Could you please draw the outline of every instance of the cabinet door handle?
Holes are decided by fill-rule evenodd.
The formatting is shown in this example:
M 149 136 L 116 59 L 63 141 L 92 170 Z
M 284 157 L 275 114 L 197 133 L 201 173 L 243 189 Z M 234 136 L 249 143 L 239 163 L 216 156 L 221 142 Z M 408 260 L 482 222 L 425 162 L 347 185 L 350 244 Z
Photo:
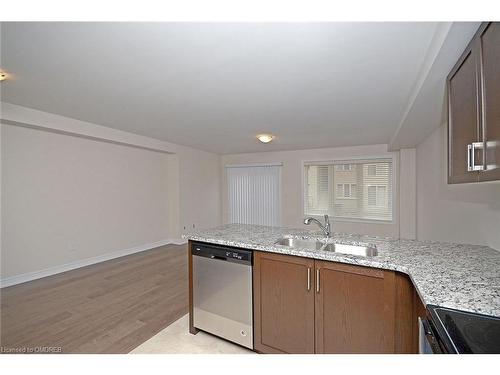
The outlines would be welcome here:
M 476 165 L 475 162 L 475 156 L 476 148 L 479 149 L 483 149 L 484 147 L 482 142 L 474 142 L 472 143 L 467 145 L 467 171 L 480 171 L 484 169 L 482 165 Z
M 468 172 L 472 171 L 471 158 L 471 156 L 472 144 L 468 144 L 467 147 L 467 170 Z
M 318 267 L 316 270 L 316 292 L 319 293 L 320 291 L 320 270 Z
M 310 291 L 311 287 L 311 269 L 312 268 L 308 267 L 307 272 L 307 291 Z
M 476 148 L 481 150 L 485 149 L 484 148 L 483 142 L 474 142 L 471 144 L 472 148 L 472 153 L 471 151 L 472 159 L 471 163 L 472 165 L 472 169 L 475 171 L 479 171 L 483 170 L 483 165 L 476 165 L 475 162 L 475 154 Z

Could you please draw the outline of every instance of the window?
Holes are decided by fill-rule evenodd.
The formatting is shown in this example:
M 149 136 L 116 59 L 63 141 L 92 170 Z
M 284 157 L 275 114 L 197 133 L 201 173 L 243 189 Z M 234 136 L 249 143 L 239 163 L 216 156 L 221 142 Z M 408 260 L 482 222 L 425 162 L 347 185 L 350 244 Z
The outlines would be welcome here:
M 376 176 L 377 174 L 377 166 L 375 165 L 368 165 L 367 168 L 367 172 L 368 176 Z
M 369 206 L 371 206 L 384 207 L 387 203 L 387 187 L 383 185 L 379 185 L 381 186 L 367 186 L 367 191 L 368 197 L 367 202 Z
M 337 198 L 341 198 L 344 197 L 344 185 L 342 184 L 337 184 Z
M 226 170 L 228 194 L 228 217 L 229 223 L 268 225 L 281 225 L 281 190 L 280 181 L 281 165 L 265 165 L 251 166 L 239 165 L 237 166 L 226 166 Z M 321 185 L 327 180 L 323 179 Z
M 350 193 L 349 197 L 352 198 L 356 198 L 356 184 L 351 184 L 350 187 Z
M 304 168 L 305 181 L 304 186 L 304 214 L 311 216 L 328 214 L 335 218 L 392 221 L 393 216 L 392 181 L 392 159 L 373 159 L 371 160 L 354 160 L 334 162 L 305 163 Z
M 335 170 L 342 171 L 350 171 L 351 169 L 351 164 L 338 164 L 340 165 L 335 165 Z
M 337 184 L 337 198 L 341 199 L 342 198 L 355 198 L 356 196 L 356 184 Z
M 344 198 L 346 198 L 350 197 L 350 184 L 344 184 Z

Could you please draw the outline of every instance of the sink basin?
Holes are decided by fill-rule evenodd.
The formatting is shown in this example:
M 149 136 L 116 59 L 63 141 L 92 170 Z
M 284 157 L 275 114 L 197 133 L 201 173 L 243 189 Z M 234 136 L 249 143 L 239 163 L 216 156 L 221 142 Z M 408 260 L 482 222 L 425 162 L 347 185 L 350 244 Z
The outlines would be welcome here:
M 318 240 L 312 239 L 288 238 L 281 238 L 274 244 L 285 246 L 292 248 L 301 248 L 334 252 L 344 254 L 348 254 L 367 257 L 377 256 L 378 252 L 376 246 L 364 245 L 356 245 L 337 243 L 326 243 Z
M 346 244 L 330 243 L 325 246 L 322 250 L 335 252 L 345 254 L 349 254 L 361 256 L 368 256 L 366 257 L 375 256 L 378 254 L 376 247 L 367 246 L 353 245 Z
M 274 243 L 276 244 L 294 248 L 304 248 L 316 250 L 320 250 L 324 244 L 324 243 L 319 241 L 313 240 L 308 240 L 293 238 L 283 238 Z

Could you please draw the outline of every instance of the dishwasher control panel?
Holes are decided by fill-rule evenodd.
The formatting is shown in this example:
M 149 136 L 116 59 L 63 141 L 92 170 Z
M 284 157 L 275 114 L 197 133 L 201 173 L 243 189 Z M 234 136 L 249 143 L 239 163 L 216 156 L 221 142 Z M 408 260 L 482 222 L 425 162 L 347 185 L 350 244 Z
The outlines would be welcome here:
M 218 260 L 241 263 L 252 264 L 253 254 L 251 250 L 240 249 L 220 246 L 202 243 L 193 243 L 192 248 L 192 255 L 205 257 Z
M 244 255 L 241 254 L 237 252 L 233 252 L 229 251 L 231 252 L 226 252 L 226 257 L 233 257 L 231 258 L 242 260 L 244 256 Z

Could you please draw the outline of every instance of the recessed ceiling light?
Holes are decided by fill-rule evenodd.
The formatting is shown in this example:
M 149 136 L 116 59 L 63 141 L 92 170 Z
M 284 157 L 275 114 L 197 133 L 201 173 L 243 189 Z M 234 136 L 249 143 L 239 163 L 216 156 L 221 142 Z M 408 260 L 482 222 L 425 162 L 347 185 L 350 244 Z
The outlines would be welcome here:
M 5 71 L 0 71 L 0 81 L 6 80 L 7 78 L 7 73 L 3 72 Z
M 273 135 L 269 134 L 259 134 L 261 135 L 257 135 L 257 139 L 261 142 L 264 143 L 268 143 L 272 141 L 275 137 Z

